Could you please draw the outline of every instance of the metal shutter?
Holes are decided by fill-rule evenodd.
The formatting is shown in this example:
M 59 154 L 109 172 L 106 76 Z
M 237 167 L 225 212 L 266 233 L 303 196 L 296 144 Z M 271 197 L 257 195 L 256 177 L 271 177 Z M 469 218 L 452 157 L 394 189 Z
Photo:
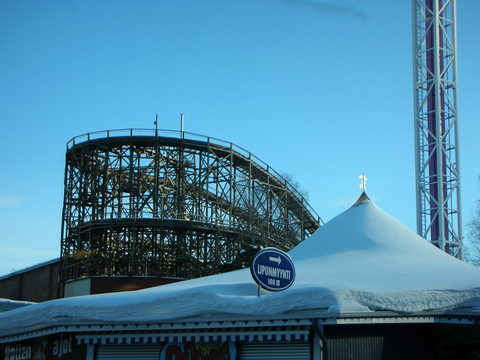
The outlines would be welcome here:
M 237 360 L 279 360 L 283 359 L 288 360 L 311 360 L 311 355 L 310 344 L 307 342 L 297 343 L 299 342 L 287 342 L 283 343 L 277 342 L 278 343 L 236 343 L 237 351 Z
M 118 359 L 141 360 L 158 360 L 161 349 L 161 346 L 157 344 L 158 345 L 98 345 L 96 351 L 96 360 L 114 360 Z
M 352 359 L 363 360 L 380 360 L 386 358 L 390 358 L 389 356 L 385 357 L 385 336 L 347 336 L 345 337 L 340 337 L 327 340 L 328 360 L 335 360 Z M 397 349 L 397 354 L 401 350 Z M 396 354 L 390 354 L 394 356 Z

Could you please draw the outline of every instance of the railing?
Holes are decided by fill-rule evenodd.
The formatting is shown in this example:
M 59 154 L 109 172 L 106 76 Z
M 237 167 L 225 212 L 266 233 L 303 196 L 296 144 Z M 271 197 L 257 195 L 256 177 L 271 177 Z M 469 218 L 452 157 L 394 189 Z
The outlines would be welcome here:
M 281 181 L 284 185 L 311 214 L 316 217 L 319 224 L 324 225 L 323 221 L 300 192 L 286 180 L 283 176 L 273 169 L 265 162 L 245 149 L 233 143 L 216 138 L 189 132 L 175 130 L 157 129 L 115 129 L 113 130 L 106 130 L 88 133 L 74 137 L 67 144 L 67 151 L 79 144 L 90 141 L 99 139 L 140 136 L 149 137 L 161 136 L 164 137 L 176 137 L 182 139 L 195 140 L 204 142 L 208 144 L 218 145 L 229 149 L 256 163 L 265 171 L 272 176 Z

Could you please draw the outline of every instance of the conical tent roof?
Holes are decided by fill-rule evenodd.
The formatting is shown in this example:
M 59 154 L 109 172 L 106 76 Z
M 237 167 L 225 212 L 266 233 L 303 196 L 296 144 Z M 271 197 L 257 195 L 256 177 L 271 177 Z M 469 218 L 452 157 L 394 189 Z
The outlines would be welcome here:
M 439 249 L 418 235 L 382 210 L 363 194 L 352 207 L 329 222 L 310 237 L 293 249 L 290 254 L 295 262 L 301 265 L 303 270 L 300 282 L 315 281 L 327 286 L 361 290 L 382 291 L 441 290 L 463 290 L 480 287 L 480 269 L 458 260 Z M 308 275 L 314 272 L 314 277 Z
M 120 322 L 125 321 L 157 321 L 220 313 L 256 315 L 279 314 L 296 310 L 323 310 L 331 313 L 388 310 L 399 312 L 418 312 L 430 310 L 446 310 L 464 306 L 480 306 L 480 269 L 458 260 L 435 247 L 383 211 L 365 195 L 353 206 L 329 222 L 290 252 L 296 267 L 297 278 L 290 288 L 282 292 L 257 296 L 257 287 L 247 269 L 137 291 L 86 296 L 56 300 L 34 305 L 0 314 L 0 333 L 33 325 L 54 323 L 61 319 L 79 322 L 98 321 Z
M 339 311 L 355 310 L 360 304 L 372 310 L 388 310 L 406 312 L 443 309 L 458 306 L 464 300 L 476 297 L 480 287 L 480 269 L 457 259 L 440 250 L 382 210 L 363 193 L 358 201 L 349 209 L 333 219 L 290 252 L 294 261 L 303 270 L 299 272 L 298 282 L 305 286 L 310 283 L 324 286 L 337 294 Z

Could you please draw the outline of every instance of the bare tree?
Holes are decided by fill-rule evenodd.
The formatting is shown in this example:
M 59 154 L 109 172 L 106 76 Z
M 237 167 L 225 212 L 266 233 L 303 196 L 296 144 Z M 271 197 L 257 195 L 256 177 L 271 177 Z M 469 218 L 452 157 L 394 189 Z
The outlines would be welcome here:
M 282 172 L 281 175 L 287 182 L 295 188 L 304 199 L 308 201 L 309 199 L 309 192 L 296 180 L 292 174 L 286 172 Z
M 477 200 L 475 208 L 471 214 L 470 213 L 470 218 L 467 224 L 468 234 L 468 243 L 464 250 L 464 257 L 466 261 L 476 266 L 480 266 L 480 200 Z M 480 184 L 480 177 L 479 182 Z

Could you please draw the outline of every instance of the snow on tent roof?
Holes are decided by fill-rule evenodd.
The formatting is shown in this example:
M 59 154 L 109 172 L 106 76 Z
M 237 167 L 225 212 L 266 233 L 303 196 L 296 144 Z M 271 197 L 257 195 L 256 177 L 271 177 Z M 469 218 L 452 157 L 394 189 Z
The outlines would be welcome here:
M 281 314 L 289 311 L 322 309 L 334 313 L 385 310 L 410 313 L 432 310 L 450 310 L 466 304 L 480 306 L 480 269 L 456 259 L 435 247 L 387 214 L 365 196 L 353 206 L 329 222 L 290 252 L 296 267 L 297 279 L 290 289 L 257 297 L 257 287 L 247 269 L 136 291 L 95 295 L 53 300 L 0 314 L 0 333 L 40 324 L 46 325 L 64 321 L 86 322 L 91 321 L 125 322 L 130 321 L 160 321 L 219 313 L 254 315 Z
M 14 300 L 2 298 L 0 298 L 0 313 L 13 310 L 14 309 L 25 306 L 29 305 L 34 304 L 33 302 L 21 301 Z

